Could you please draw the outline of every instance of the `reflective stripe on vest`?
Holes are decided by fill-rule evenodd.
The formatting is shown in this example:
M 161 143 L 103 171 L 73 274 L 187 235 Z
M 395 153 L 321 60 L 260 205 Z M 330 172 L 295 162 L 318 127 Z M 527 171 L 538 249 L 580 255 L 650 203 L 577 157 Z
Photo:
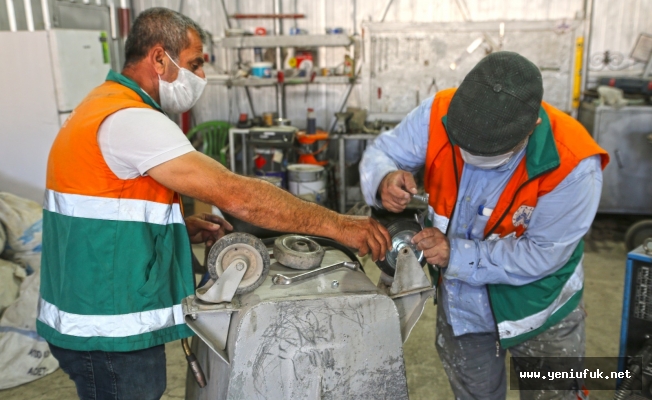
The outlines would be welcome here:
M 127 314 L 115 315 L 85 315 L 69 313 L 61 310 L 54 305 L 40 298 L 38 320 L 51 327 L 61 334 L 79 337 L 100 337 L 119 338 L 137 335 L 178 325 L 185 324 L 181 304 L 166 308 Z
M 542 121 L 530 136 L 525 156 L 517 166 L 501 195 L 486 225 L 484 235 L 486 240 L 498 240 L 513 236 L 520 237 L 527 229 L 528 216 L 536 207 L 539 198 L 554 190 L 582 160 L 595 155 L 601 155 L 603 169 L 608 164 L 609 156 L 597 144 L 576 120 L 544 102 L 539 112 Z M 517 287 L 504 284 L 487 284 L 492 310 L 503 347 L 510 347 L 538 334 L 570 313 L 580 302 L 583 286 L 583 274 L 581 259 L 584 245 L 580 242 L 567 263 L 554 273 L 529 284 Z M 455 93 L 455 88 L 438 92 L 433 102 L 430 119 L 428 148 L 426 154 L 424 183 L 428 193 L 433 224 L 445 233 L 450 219 L 454 214 L 464 162 L 458 147 L 450 141 L 446 129 L 448 107 Z
M 163 225 L 176 223 L 185 224 L 179 203 L 165 204 L 151 201 L 132 199 L 109 198 L 62 193 L 51 190 L 46 190 L 44 202 L 44 209 L 52 212 L 71 217 L 119 221 L 142 222 Z
M 512 321 L 505 321 L 498 323 L 498 328 L 501 339 L 506 339 L 513 338 L 524 333 L 530 332 L 535 327 L 539 327 L 543 325 L 549 317 L 563 307 L 572 297 L 576 293 L 583 288 L 584 277 L 583 268 L 583 260 L 579 262 L 573 274 L 564 285 L 560 293 L 550 305 L 543 310 L 520 320 Z
M 56 137 L 49 155 L 43 221 L 43 252 L 40 289 L 41 297 L 37 328 L 38 333 L 52 345 L 79 351 L 133 351 L 147 348 L 190 336 L 192 332 L 184 323 L 181 308 L 181 301 L 195 291 L 191 263 L 191 249 L 178 194 L 146 175 L 126 180 L 118 178 L 106 164 L 97 140 L 98 129 L 107 116 L 126 108 L 151 108 L 133 89 L 114 81 L 108 81 L 96 88 L 77 106 Z

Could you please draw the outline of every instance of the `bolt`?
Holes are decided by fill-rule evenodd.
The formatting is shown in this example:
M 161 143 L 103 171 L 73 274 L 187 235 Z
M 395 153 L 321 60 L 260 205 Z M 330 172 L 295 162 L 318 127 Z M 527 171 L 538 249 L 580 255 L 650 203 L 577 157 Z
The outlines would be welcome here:
M 194 313 L 190 315 L 190 317 L 192 320 L 196 320 L 198 318 L 198 314 L 196 313 Z
M 334 289 L 339 287 L 339 282 L 337 280 L 333 280 L 331 284 L 331 287 Z
M 239 271 L 241 271 L 245 268 L 245 264 L 241 262 L 240 262 L 236 264 L 236 269 Z

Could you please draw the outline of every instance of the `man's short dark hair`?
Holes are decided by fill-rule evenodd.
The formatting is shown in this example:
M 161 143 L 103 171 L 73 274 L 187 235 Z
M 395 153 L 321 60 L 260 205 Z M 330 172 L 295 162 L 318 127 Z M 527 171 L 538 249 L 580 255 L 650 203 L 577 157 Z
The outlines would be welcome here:
M 138 62 L 144 58 L 152 47 L 160 45 L 166 50 L 170 57 L 178 59 L 180 52 L 190 45 L 187 34 L 188 30 L 195 31 L 203 42 L 206 38 L 206 33 L 196 22 L 181 13 L 162 7 L 155 7 L 143 11 L 136 19 L 129 33 L 125 47 L 125 67 Z

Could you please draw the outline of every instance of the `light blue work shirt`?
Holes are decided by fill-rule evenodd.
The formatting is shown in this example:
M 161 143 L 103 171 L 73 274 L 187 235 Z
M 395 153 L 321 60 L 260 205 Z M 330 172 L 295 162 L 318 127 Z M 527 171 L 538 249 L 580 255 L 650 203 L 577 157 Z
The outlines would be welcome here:
M 455 335 L 497 331 L 490 307 L 486 284 L 506 284 L 518 286 L 533 282 L 554 272 L 565 265 L 579 242 L 589 229 L 598 208 L 602 184 L 601 156 L 593 156 L 580 162 L 570 174 L 551 192 L 539 198 L 526 231 L 521 237 L 507 237 L 496 240 L 483 240 L 488 217 L 478 212 L 481 205 L 492 210 L 525 152 L 524 148 L 506 164 L 494 169 L 483 169 L 467 164 L 463 168 L 456 206 L 447 234 L 451 249 L 448 267 L 443 269 L 443 277 L 438 300 Z M 415 173 L 424 165 L 427 149 L 431 109 L 434 97 L 430 97 L 414 110 L 393 130 L 381 134 L 365 151 L 360 166 L 361 187 L 367 204 L 382 207 L 377 196 L 378 186 L 385 175 L 399 169 Z

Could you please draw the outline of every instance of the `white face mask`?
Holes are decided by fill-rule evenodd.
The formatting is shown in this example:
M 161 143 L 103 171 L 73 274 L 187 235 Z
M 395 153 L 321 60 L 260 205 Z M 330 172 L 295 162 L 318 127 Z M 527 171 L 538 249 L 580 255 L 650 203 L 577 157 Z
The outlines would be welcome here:
M 463 159 L 466 163 L 482 169 L 494 169 L 507 164 L 514 154 L 518 154 L 527 144 L 528 140 L 527 138 L 524 142 L 507 153 L 495 156 L 479 156 L 471 154 L 460 148 L 460 151 Z
M 162 80 L 159 74 L 159 92 L 161 107 L 166 113 L 182 113 L 191 109 L 202 94 L 207 82 L 187 69 L 179 67 L 166 52 L 165 53 L 172 62 L 180 70 L 175 81 L 169 82 Z

